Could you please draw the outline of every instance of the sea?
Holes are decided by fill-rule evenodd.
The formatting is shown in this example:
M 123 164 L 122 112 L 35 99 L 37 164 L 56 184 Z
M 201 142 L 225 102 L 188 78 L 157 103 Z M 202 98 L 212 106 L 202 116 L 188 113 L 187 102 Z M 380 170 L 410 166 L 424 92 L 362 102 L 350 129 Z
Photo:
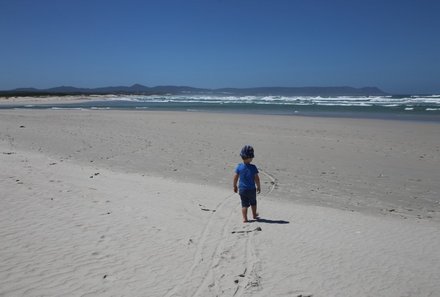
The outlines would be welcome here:
M 0 105 L 0 109 L 49 109 L 58 110 L 62 109 L 119 110 L 181 111 L 190 112 L 250 113 L 255 114 L 264 114 L 294 116 L 347 117 L 354 118 L 367 118 L 390 119 L 425 121 L 433 121 L 440 122 L 440 95 L 376 96 L 335 96 L 331 97 L 315 96 L 244 96 L 193 94 L 179 95 L 113 95 L 90 100 L 90 96 L 84 97 L 85 101 L 73 103 L 41 104 L 32 105 L 28 104 L 20 104 Z

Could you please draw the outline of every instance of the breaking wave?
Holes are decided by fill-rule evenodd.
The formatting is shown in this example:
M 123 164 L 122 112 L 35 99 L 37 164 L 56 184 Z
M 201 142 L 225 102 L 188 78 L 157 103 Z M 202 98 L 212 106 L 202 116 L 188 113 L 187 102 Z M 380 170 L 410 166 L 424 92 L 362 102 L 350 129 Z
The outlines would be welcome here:
M 259 104 L 282 105 L 288 105 L 307 106 L 311 105 L 328 106 L 341 106 L 364 107 L 372 106 L 391 107 L 403 107 L 409 109 L 415 107 L 440 108 L 440 95 L 418 96 L 397 97 L 391 96 L 365 97 L 342 96 L 334 97 L 324 97 L 318 96 L 314 97 L 304 96 L 229 96 L 207 95 L 167 95 L 161 96 L 154 95 L 150 96 L 124 96 L 111 98 L 109 100 L 145 103 L 192 103 L 215 104 Z

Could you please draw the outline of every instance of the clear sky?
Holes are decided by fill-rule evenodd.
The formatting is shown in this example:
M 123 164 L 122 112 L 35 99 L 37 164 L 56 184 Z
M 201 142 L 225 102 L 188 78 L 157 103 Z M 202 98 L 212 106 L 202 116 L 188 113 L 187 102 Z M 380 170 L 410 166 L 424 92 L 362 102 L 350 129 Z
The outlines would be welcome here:
M 149 86 L 164 85 L 184 85 L 207 88 L 273 86 L 376 86 L 392 93 L 440 93 L 440 0 L 198 0 L 117 1 L 75 0 L 0 0 L 0 90 L 27 87 L 45 88 L 66 85 L 80 87 L 98 87 L 139 83 Z

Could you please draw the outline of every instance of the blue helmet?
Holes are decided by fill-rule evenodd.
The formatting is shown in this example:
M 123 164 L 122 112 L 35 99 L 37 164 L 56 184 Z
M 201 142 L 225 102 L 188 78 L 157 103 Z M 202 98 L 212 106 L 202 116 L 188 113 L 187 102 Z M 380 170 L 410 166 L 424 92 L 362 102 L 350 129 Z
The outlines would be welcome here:
M 254 151 L 253 147 L 249 145 L 245 145 L 242 149 L 240 153 L 240 156 L 243 158 L 254 158 Z

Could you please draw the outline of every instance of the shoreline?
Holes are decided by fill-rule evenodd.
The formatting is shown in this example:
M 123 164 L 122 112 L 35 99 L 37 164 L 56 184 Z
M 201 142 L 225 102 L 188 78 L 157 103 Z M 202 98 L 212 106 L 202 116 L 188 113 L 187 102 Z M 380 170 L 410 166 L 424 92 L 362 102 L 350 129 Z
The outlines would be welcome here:
M 122 110 L 196 112 L 209 113 L 270 115 L 283 116 L 321 117 L 326 118 L 348 118 L 388 120 L 423 122 L 435 122 L 440 123 L 440 114 L 438 110 L 432 111 L 426 111 L 417 107 L 406 108 L 396 107 L 365 106 L 363 107 L 356 106 L 320 105 L 291 105 L 247 103 L 231 103 L 225 102 L 221 104 L 217 103 L 201 102 L 185 102 L 173 101 L 167 102 L 119 100 L 120 96 L 116 95 L 94 95 L 92 96 L 81 96 L 25 97 L 16 97 L 11 99 L 11 101 L 0 98 L 0 110 L 15 109 L 61 109 L 70 110 L 74 109 L 97 110 Z M 133 95 L 125 97 L 131 97 L 136 98 L 136 96 Z

